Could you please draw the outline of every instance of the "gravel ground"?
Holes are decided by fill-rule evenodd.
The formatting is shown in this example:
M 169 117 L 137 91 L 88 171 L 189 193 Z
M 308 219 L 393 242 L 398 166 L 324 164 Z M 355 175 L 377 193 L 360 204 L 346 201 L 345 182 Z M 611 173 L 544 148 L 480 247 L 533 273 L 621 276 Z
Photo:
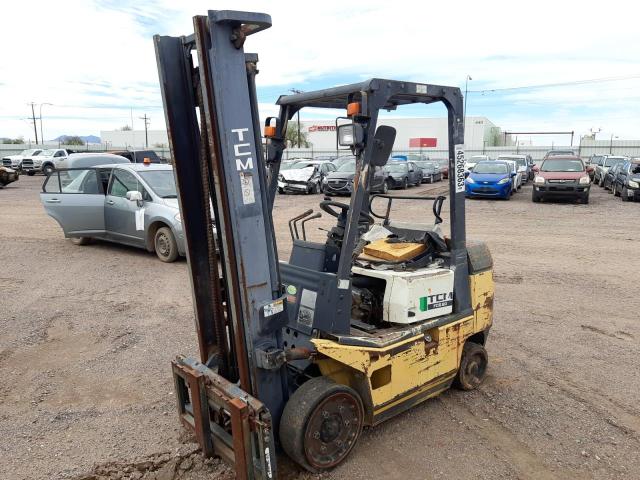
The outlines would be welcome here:
M 508 201 L 467 201 L 468 237 L 487 241 L 494 257 L 496 286 L 494 327 L 489 338 L 490 369 L 486 382 L 475 392 L 450 391 L 364 433 L 348 460 L 322 478 L 337 479 L 640 479 L 640 347 L 640 296 L 637 289 L 640 225 L 637 221 L 640 204 L 628 204 L 594 187 L 589 205 L 531 203 L 529 185 Z M 1 297 L 0 311 L 0 471 L 5 479 L 232 479 L 234 473 L 215 459 L 204 461 L 177 420 L 169 361 L 178 353 L 197 354 L 186 261 L 163 264 L 152 255 L 136 249 L 104 243 L 79 248 L 64 239 L 58 224 L 44 214 L 37 195 L 43 177 L 24 177 L 0 191 Z M 278 196 L 274 214 L 279 224 L 278 238 L 281 258 L 288 258 L 290 243 L 285 220 L 309 207 L 317 207 L 317 196 Z M 395 218 L 431 217 L 430 206 L 414 200 L 396 211 Z M 288 479 L 314 478 L 283 461 L 282 476 Z M 444 183 L 410 189 L 411 194 L 443 191 Z M 329 227 L 332 221 L 325 216 L 314 225 Z M 311 238 L 321 240 L 325 232 L 313 229 Z

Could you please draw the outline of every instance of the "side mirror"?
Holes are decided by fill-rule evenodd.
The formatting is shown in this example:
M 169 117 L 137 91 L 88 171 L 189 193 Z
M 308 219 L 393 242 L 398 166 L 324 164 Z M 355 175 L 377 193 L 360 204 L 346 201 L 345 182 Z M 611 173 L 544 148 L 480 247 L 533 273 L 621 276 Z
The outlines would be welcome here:
M 347 146 L 351 147 L 360 144 L 364 141 L 364 132 L 363 128 L 360 124 L 354 123 L 339 126 L 337 134 L 338 134 L 338 144 L 341 146 Z
M 386 165 L 392 151 L 396 135 L 396 129 L 392 127 L 384 125 L 382 125 L 377 128 L 373 141 L 374 142 L 370 164 L 374 166 L 382 166 Z
M 467 178 L 470 174 L 471 172 L 468 170 L 467 169 L 464 173 L 464 177 Z
M 128 191 L 126 194 L 126 199 L 130 201 L 135 202 L 139 205 L 142 203 L 143 199 L 141 192 L 137 191 Z

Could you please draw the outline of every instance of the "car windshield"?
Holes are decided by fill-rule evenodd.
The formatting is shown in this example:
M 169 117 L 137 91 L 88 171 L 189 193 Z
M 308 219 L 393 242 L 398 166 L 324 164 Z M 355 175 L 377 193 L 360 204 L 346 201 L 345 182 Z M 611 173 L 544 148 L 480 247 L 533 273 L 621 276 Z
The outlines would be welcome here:
M 174 175 L 172 170 L 151 170 L 149 171 L 139 172 L 140 175 L 155 193 L 162 198 L 177 198 L 177 193 Z
M 489 159 L 485 156 L 471 156 L 469 160 L 467 161 L 470 163 L 476 163 L 482 161 L 487 160 Z
M 509 171 L 507 165 L 502 163 L 488 162 L 483 162 L 475 165 L 472 173 L 485 174 L 507 174 Z
M 591 163 L 594 164 L 601 165 L 604 157 L 602 156 L 593 156 L 591 159 Z
M 293 168 L 298 162 L 299 161 L 295 161 L 291 162 L 285 162 L 281 163 L 280 170 L 288 170 Z
M 315 167 L 316 165 L 315 163 L 303 162 L 297 162 L 294 167 L 291 168 L 294 169 L 302 169 L 311 167 Z
M 51 149 L 49 150 L 43 150 L 40 154 L 40 155 L 45 156 L 53 156 L 55 150 Z
M 402 173 L 407 171 L 407 164 L 401 163 L 392 163 L 387 165 L 387 168 L 388 172 L 395 173 Z
M 610 167 L 625 160 L 624 157 L 607 157 L 604 162 L 603 166 L 608 167 Z
M 30 154 L 31 154 L 32 150 L 24 150 L 19 154 L 22 156 L 26 156 Z M 35 154 L 34 152 L 33 154 Z
M 581 160 L 576 159 L 549 158 L 543 162 L 540 171 L 555 172 L 580 172 L 584 170 L 584 167 Z
M 355 169 L 356 161 L 352 160 L 346 163 L 345 163 L 336 170 L 339 172 L 355 173 Z

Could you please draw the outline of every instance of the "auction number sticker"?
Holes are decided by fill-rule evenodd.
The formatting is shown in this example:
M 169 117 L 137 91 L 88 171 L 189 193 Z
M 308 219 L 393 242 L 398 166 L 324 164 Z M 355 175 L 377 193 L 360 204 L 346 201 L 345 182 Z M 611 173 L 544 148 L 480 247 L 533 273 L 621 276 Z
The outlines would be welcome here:
M 455 145 L 455 181 L 456 179 L 455 191 L 456 193 L 465 192 L 465 164 L 464 145 Z

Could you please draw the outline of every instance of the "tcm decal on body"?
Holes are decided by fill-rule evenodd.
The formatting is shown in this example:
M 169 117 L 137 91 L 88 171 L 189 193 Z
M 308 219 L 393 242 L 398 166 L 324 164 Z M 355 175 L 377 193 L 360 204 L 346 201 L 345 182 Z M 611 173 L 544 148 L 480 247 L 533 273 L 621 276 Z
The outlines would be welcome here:
M 243 204 L 247 205 L 255 203 L 255 197 L 253 181 L 253 174 L 249 171 L 254 168 L 250 143 L 245 141 L 245 134 L 250 130 L 247 128 L 241 128 L 239 129 L 231 129 L 231 132 L 237 135 L 238 143 L 234 143 L 233 147 L 236 164 L 236 168 L 239 173 L 241 190 L 242 192 Z
M 465 164 L 464 145 L 455 145 L 455 193 L 465 192 Z
M 420 311 L 424 312 L 425 311 L 452 306 L 453 304 L 453 292 L 444 293 L 432 294 L 420 298 Z

